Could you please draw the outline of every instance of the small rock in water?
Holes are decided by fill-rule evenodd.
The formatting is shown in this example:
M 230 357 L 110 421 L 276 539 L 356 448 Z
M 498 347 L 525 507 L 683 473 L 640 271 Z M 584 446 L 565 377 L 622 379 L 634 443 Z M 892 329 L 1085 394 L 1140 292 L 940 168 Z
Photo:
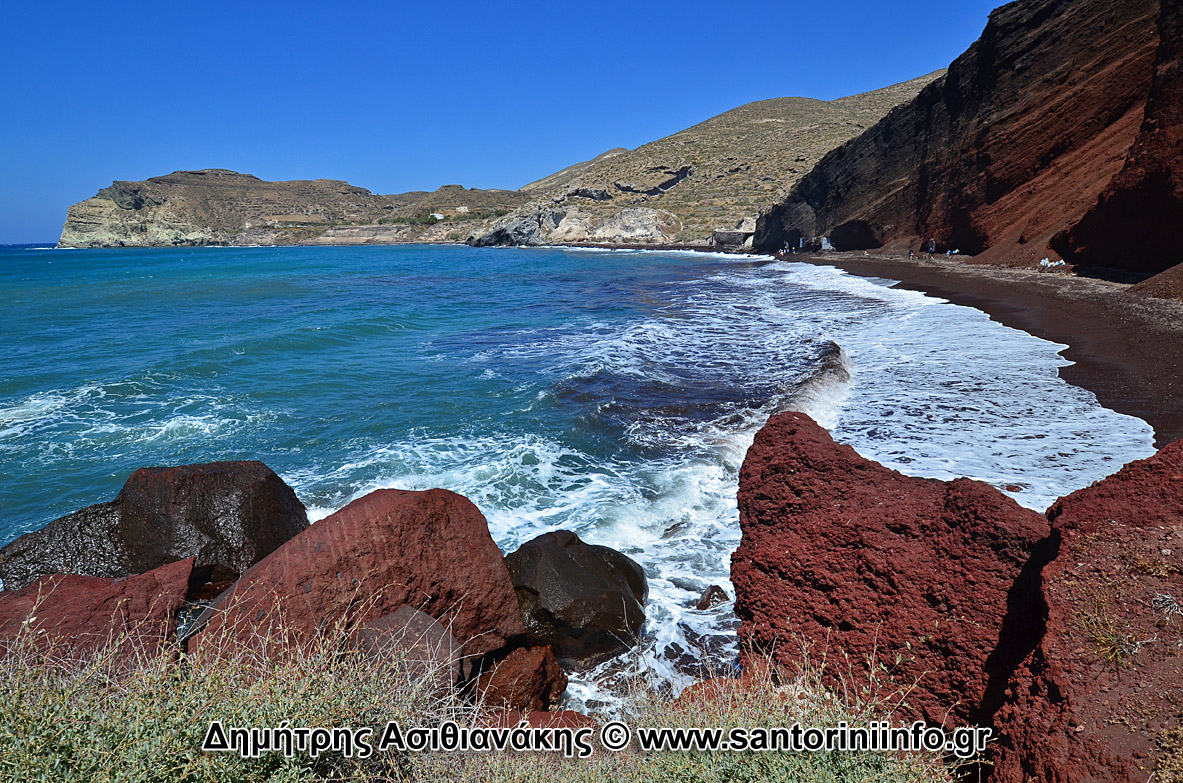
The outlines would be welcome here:
M 727 602 L 729 598 L 728 594 L 718 585 L 712 585 L 704 591 L 695 605 L 696 610 L 707 610 Z

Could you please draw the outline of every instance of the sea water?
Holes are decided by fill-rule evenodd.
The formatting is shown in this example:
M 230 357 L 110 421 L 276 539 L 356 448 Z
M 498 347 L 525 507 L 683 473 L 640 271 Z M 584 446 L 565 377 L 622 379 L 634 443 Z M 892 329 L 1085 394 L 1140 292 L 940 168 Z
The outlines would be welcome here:
M 448 488 L 471 498 L 488 518 L 493 537 L 506 553 L 546 530 L 571 529 L 588 542 L 616 547 L 644 565 L 651 586 L 647 620 L 633 654 L 573 677 L 568 696 L 574 706 L 600 707 L 623 681 L 637 674 L 672 687 L 732 664 L 736 622 L 730 602 L 703 612 L 692 607 L 704 589 L 718 584 L 731 596 L 729 558 L 739 541 L 736 489 L 740 464 L 757 428 L 776 410 L 803 409 L 862 454 L 915 476 L 981 478 L 1035 509 L 1153 452 L 1150 426 L 1099 406 L 1093 394 L 1059 379 L 1063 347 L 1000 325 L 978 311 L 827 267 L 708 253 L 402 246 L 344 248 L 0 249 L 0 544 L 85 505 L 111 499 L 136 467 L 238 459 L 261 459 L 290 483 L 316 520 L 375 488 Z

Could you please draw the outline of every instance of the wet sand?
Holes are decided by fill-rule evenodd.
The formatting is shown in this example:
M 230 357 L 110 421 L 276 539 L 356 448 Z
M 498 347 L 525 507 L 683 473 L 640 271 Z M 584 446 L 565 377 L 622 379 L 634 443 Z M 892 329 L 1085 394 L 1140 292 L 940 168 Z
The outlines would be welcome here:
M 835 266 L 857 275 L 888 278 L 900 281 L 897 285 L 982 310 L 1002 324 L 1069 346 L 1061 355 L 1075 363 L 1060 369 L 1062 379 L 1092 391 L 1105 407 L 1143 419 L 1154 428 L 1158 448 L 1183 436 L 1183 302 L 1129 294 L 1129 285 L 1066 274 L 975 264 L 941 256 L 932 260 L 895 255 L 828 252 L 823 254 L 787 256 L 788 260 Z

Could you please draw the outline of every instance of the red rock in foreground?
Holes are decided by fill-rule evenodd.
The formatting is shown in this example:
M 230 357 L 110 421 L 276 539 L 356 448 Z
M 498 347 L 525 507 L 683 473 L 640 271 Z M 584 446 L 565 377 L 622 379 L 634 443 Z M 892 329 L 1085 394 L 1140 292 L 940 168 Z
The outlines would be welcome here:
M 0 650 L 13 641 L 23 626 L 27 626 L 26 638 L 33 639 L 40 649 L 52 645 L 56 654 L 68 658 L 94 652 L 114 641 L 120 642 L 118 654 L 150 653 L 164 644 L 175 640 L 177 614 L 185 599 L 193 569 L 193 558 L 162 566 L 147 573 L 113 580 L 79 575 L 54 575 L 43 577 L 20 590 L 0 593 Z
M 262 629 L 281 626 L 295 640 L 306 640 L 343 622 L 349 627 L 361 627 L 404 606 L 412 606 L 439 620 L 463 647 L 469 659 L 494 651 L 525 631 L 514 590 L 502 557 L 479 510 L 466 497 L 437 489 L 420 492 L 381 489 L 357 500 L 305 530 L 248 571 L 207 611 L 208 625 L 188 642 L 191 653 L 218 642 L 227 631 L 248 643 Z
M 477 679 L 476 690 L 486 705 L 527 712 L 545 711 L 558 704 L 569 680 L 559 665 L 558 660 L 549 646 L 515 649 L 503 660 Z
M 1053 521 L 1054 558 L 1043 568 L 1041 581 L 1047 616 L 1046 631 L 1037 647 L 1013 677 L 1007 702 L 996 716 L 1000 738 L 992 781 L 1149 781 L 1183 781 L 1183 441 L 1175 441 L 1148 459 L 1131 463 L 1112 476 L 1056 501 L 1047 514 Z
M 355 638 L 358 648 L 370 658 L 387 662 L 395 668 L 419 678 L 432 678 L 445 690 L 457 685 L 461 679 L 463 658 L 461 646 L 437 620 L 412 607 L 404 606 L 363 626 L 357 633 Z
M 965 479 L 946 482 L 908 477 L 859 456 L 850 446 L 836 444 L 825 430 L 803 413 L 774 415 L 756 437 L 742 467 L 738 498 L 743 539 L 731 562 L 742 645 L 771 654 L 782 666 L 801 662 L 802 644 L 809 645 L 814 666 L 827 650 L 844 652 L 845 658 L 830 657 L 826 668 L 832 682 L 858 689 L 886 676 L 867 665 L 887 665 L 892 682 L 879 682 L 879 695 L 890 703 L 906 697 L 904 713 L 938 723 L 990 722 L 1011 671 L 1037 641 L 1038 605 L 1033 594 L 1037 572 L 1023 571 L 1034 549 L 1048 531 L 1046 519 L 985 484 Z

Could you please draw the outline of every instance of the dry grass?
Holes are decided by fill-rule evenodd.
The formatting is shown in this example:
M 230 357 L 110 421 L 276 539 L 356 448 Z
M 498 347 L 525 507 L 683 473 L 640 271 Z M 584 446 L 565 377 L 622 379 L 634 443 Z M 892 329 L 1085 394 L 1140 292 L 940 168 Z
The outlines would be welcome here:
M 219 655 L 185 656 L 169 645 L 147 649 L 128 638 L 111 640 L 101 651 L 80 656 L 31 632 L 16 637 L 0 655 L 0 781 L 101 781 L 358 781 L 637 781 L 929 781 L 950 779 L 939 758 L 924 755 L 902 756 L 879 753 L 806 753 L 606 752 L 596 741 L 591 759 L 567 759 L 556 753 L 378 753 L 364 760 L 335 754 L 286 756 L 271 751 L 255 758 L 199 750 L 211 722 L 250 727 L 374 727 L 375 737 L 390 720 L 404 727 L 437 725 L 445 719 L 472 726 L 491 720 L 483 708 L 460 699 L 432 673 L 424 674 L 422 660 L 407 662 L 396 654 L 379 661 L 350 649 L 341 626 L 305 644 L 285 647 L 263 638 L 248 647 L 218 642 Z M 884 717 L 869 700 L 828 691 L 808 672 L 776 685 L 772 678 L 753 678 L 744 688 L 718 681 L 692 701 L 679 703 L 659 694 L 638 691 L 627 701 L 625 719 L 634 727 L 836 725 L 841 721 L 857 723 Z

